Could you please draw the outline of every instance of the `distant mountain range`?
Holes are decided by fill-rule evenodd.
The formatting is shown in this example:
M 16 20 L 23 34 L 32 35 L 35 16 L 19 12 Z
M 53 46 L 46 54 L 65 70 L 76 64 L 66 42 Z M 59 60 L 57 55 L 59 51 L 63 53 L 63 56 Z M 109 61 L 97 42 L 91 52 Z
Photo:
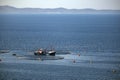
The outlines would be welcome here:
M 40 8 L 17 8 L 9 6 L 0 6 L 0 14 L 119 14 L 120 12 L 120 10 L 102 10 L 88 9 L 73 9 L 59 8 L 52 8 L 54 9 L 48 8 L 44 8 L 46 9 Z

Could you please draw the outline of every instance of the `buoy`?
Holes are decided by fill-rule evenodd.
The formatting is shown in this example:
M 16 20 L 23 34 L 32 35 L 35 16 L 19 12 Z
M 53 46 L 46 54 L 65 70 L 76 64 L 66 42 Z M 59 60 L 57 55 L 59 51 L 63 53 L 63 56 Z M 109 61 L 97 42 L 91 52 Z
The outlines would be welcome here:
M 73 64 L 74 63 L 77 61 L 73 60 Z
M 77 55 L 80 56 L 80 54 Z
M 1 59 L 0 59 L 1 62 L 3 60 Z
M 117 71 L 113 69 L 112 72 L 115 73 Z
M 16 56 L 16 54 L 11 54 L 14 56 Z

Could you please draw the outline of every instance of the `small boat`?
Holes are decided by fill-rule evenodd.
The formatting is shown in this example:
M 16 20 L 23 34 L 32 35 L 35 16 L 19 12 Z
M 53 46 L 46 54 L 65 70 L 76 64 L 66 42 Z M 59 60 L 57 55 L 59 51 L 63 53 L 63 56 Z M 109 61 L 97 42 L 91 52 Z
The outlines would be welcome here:
M 1 62 L 3 60 L 1 59 L 0 59 Z
M 56 56 L 55 55 L 56 52 L 54 50 L 50 50 L 49 52 L 48 50 L 48 54 L 52 56 Z
M 44 49 L 45 50 L 42 49 L 40 49 L 36 51 L 35 50 L 34 55 L 46 55 L 55 56 L 56 51 L 52 50 L 48 50 Z

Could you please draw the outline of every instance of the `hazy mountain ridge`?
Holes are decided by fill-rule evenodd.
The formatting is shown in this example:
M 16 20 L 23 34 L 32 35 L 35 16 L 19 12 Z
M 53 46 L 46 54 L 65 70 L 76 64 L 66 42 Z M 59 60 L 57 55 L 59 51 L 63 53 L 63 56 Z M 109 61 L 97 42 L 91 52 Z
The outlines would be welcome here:
M 102 10 L 88 9 L 90 8 L 86 9 L 73 9 L 59 8 L 51 8 L 53 9 L 49 8 L 44 8 L 46 9 L 42 8 L 17 8 L 9 6 L 0 6 L 0 13 L 13 14 L 109 14 L 116 13 L 120 13 L 120 10 Z

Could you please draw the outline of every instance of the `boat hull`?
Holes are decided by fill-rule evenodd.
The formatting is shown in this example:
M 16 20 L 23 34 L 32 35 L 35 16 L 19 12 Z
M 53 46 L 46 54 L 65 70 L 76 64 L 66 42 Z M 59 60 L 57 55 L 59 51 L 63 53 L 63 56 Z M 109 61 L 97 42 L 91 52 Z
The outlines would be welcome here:
M 55 56 L 55 52 L 56 54 L 55 50 L 54 52 L 46 52 L 40 53 L 36 51 L 35 50 L 34 55 L 42 55 L 40 56 L 44 55 Z

